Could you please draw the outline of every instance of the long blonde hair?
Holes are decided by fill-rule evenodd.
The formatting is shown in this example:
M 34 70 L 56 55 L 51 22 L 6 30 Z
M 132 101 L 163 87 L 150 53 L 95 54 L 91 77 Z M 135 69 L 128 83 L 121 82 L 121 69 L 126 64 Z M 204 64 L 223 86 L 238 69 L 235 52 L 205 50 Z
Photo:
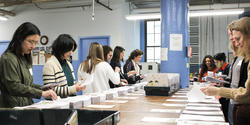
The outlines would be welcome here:
M 239 54 L 244 57 L 245 57 L 245 61 L 249 61 L 250 59 L 250 17 L 244 17 L 240 19 L 239 19 L 235 24 L 232 29 L 233 30 L 241 32 L 243 35 L 244 44 L 242 48 L 239 48 Z
M 82 66 L 83 64 L 83 71 L 91 74 L 93 70 L 94 70 L 97 64 L 99 64 L 99 63 L 104 61 L 104 58 L 102 45 L 98 44 L 100 43 L 94 42 L 92 43 L 91 44 L 89 50 L 89 52 L 87 58 L 84 62 L 81 63 Z
M 235 56 L 239 55 L 238 54 L 238 47 L 237 47 L 231 43 L 233 42 L 231 41 L 230 40 L 229 47 L 232 51 L 233 51 Z M 235 25 L 235 23 L 239 20 L 235 20 L 231 22 L 227 27 L 227 28 L 231 33 L 232 34 L 233 29 Z

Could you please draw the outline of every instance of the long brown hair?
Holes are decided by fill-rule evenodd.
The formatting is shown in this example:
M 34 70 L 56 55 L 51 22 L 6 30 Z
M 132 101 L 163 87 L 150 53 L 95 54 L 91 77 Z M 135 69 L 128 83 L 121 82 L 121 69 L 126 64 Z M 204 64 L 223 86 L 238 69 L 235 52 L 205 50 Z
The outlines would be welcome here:
M 240 19 L 235 23 L 235 24 L 232 29 L 233 30 L 235 30 L 241 32 L 243 35 L 244 44 L 242 48 L 239 48 L 239 54 L 244 57 L 245 57 L 245 61 L 249 61 L 250 59 L 250 17 L 244 17 Z
M 100 43 L 94 42 L 92 43 L 91 44 L 89 50 L 89 52 L 87 58 L 84 62 L 81 63 L 81 65 L 84 65 L 83 70 L 83 71 L 91 74 L 92 72 L 95 68 L 98 63 L 99 65 L 99 63 L 104 61 L 104 58 L 102 45 L 98 44 Z

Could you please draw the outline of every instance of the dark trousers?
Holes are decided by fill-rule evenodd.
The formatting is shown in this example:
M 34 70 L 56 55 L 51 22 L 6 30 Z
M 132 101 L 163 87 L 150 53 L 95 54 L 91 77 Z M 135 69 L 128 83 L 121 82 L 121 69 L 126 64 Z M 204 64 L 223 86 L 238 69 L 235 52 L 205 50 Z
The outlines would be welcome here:
M 219 101 L 222 107 L 222 109 L 224 116 L 226 122 L 228 122 L 228 107 L 230 100 L 226 98 L 220 98 Z
M 233 108 L 233 124 L 236 125 L 249 125 L 250 123 L 250 104 L 235 104 Z

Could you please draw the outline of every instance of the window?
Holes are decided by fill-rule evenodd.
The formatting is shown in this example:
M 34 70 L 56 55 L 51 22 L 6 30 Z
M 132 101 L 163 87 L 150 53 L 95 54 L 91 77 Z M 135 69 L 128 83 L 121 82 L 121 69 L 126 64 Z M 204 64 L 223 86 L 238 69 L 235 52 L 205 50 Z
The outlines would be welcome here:
M 146 39 L 145 46 L 145 61 L 148 62 L 156 62 L 160 63 L 161 47 L 161 24 L 160 20 L 147 20 L 149 21 L 145 21 L 145 41 Z

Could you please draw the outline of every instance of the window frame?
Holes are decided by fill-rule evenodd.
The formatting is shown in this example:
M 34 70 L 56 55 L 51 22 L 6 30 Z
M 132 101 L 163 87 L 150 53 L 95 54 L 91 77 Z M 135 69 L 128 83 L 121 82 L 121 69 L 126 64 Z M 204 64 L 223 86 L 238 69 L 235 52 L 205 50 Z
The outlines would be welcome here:
M 160 19 L 152 19 L 148 20 L 145 20 L 144 23 L 144 37 L 145 41 L 144 46 L 145 50 L 144 48 L 145 53 L 144 58 L 145 56 L 144 61 L 145 62 L 147 62 L 147 48 L 150 47 L 154 48 L 159 47 L 161 48 L 161 38 L 160 39 L 160 46 L 147 46 L 147 33 L 148 35 L 147 30 L 147 22 L 154 21 L 155 22 L 156 21 L 160 21 Z M 155 37 L 155 34 L 160 34 L 161 37 L 161 33 L 162 32 L 158 33 L 155 33 L 155 30 L 153 34 L 154 34 Z M 156 61 L 155 56 L 153 60 L 155 61 L 155 59 Z M 155 24 L 154 26 L 154 31 L 155 29 Z M 155 41 L 155 38 L 154 39 Z

